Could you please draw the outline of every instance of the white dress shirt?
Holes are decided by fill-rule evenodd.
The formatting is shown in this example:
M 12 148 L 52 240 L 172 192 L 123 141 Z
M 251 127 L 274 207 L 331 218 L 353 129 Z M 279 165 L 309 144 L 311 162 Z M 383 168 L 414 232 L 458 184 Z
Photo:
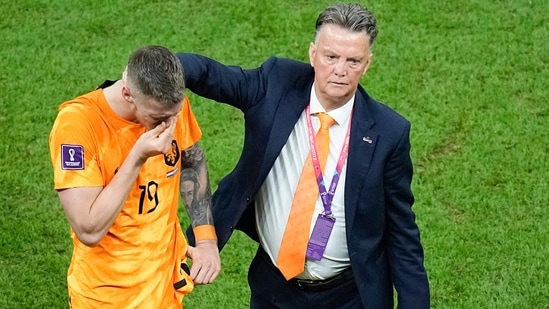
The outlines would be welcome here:
M 290 212 L 295 191 L 305 162 L 309 153 L 309 147 L 306 108 L 301 115 L 281 152 L 275 162 L 259 191 L 255 199 L 257 228 L 261 245 L 269 256 L 275 265 Z M 350 266 L 345 230 L 344 195 L 347 162 L 345 161 L 333 200 L 331 209 L 336 220 L 321 261 L 306 259 L 305 271 L 296 277 L 304 279 L 323 280 L 334 276 Z M 331 183 L 349 125 L 354 102 L 354 96 L 345 105 L 327 113 L 337 122 L 329 129 L 330 137 L 330 149 L 326 165 L 323 171 L 324 182 L 328 190 Z M 316 97 L 313 84 L 310 101 L 310 116 L 315 133 L 320 126 L 320 122 L 316 114 L 325 111 Z M 310 226 L 311 233 L 318 216 L 324 209 L 320 196 L 316 203 Z

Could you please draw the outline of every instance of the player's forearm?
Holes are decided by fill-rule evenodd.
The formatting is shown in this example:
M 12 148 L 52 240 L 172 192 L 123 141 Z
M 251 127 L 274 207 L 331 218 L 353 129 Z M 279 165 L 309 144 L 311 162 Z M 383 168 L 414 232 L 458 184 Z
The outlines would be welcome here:
M 190 218 L 192 226 L 195 227 L 201 225 L 213 225 L 213 217 L 211 207 L 211 192 L 210 188 L 208 171 L 205 160 L 202 160 L 197 166 L 197 172 L 199 181 L 201 185 L 196 203 L 192 203 L 190 211 Z
M 182 166 L 182 175 L 185 169 L 192 169 L 197 176 L 197 187 L 198 189 L 191 203 L 184 203 L 187 211 L 190 218 L 192 227 L 203 225 L 213 225 L 213 218 L 211 208 L 211 192 L 207 165 L 203 150 L 198 144 L 196 144 L 184 152 L 184 158 Z M 181 191 L 182 196 L 185 194 Z
M 111 181 L 103 189 L 90 207 L 88 217 L 88 225 L 83 227 L 82 232 L 86 234 L 88 241 L 87 245 L 93 246 L 100 242 L 109 230 L 120 213 L 135 182 L 141 168 L 144 163 L 139 157 L 130 152 L 129 156 L 126 159 Z

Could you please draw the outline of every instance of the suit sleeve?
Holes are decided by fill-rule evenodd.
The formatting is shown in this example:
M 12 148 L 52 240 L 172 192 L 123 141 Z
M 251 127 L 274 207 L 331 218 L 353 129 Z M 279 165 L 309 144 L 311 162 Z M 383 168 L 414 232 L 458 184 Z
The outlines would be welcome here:
M 387 245 L 392 279 L 398 295 L 398 308 L 430 308 L 429 284 L 424 266 L 424 254 L 420 239 L 419 229 L 415 221 L 415 216 L 412 210 L 414 199 L 411 189 L 413 170 L 410 155 L 410 143 L 409 139 L 410 125 L 408 121 L 397 147 L 388 161 L 384 173 L 385 198 L 387 205 L 388 231 Z
M 245 70 L 238 66 L 228 66 L 207 57 L 196 54 L 184 53 L 178 53 L 177 56 L 182 64 L 185 77 L 186 87 L 198 95 L 218 102 L 225 103 L 244 111 L 264 96 L 266 87 L 263 71 L 263 66 L 258 68 Z

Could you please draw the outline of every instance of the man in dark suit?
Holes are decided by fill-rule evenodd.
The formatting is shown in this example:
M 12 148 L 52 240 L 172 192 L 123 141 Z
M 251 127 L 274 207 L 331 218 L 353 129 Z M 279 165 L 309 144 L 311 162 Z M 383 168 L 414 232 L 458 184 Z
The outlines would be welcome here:
M 183 53 L 177 54 L 185 70 L 187 87 L 194 93 L 239 108 L 245 115 L 245 140 L 241 156 L 234 170 L 222 179 L 213 198 L 214 216 L 220 249 L 224 246 L 235 228 L 240 229 L 259 243 L 258 251 L 250 266 L 248 277 L 251 290 L 251 308 L 394 308 L 393 288 L 397 291 L 398 308 L 429 308 L 429 286 L 424 264 L 424 254 L 412 207 L 414 200 L 411 190 L 412 168 L 409 137 L 410 123 L 391 109 L 371 98 L 359 84 L 360 77 L 366 73 L 372 58 L 371 48 L 377 34 L 376 21 L 370 12 L 358 4 L 335 4 L 324 10 L 317 18 L 315 40 L 309 47 L 310 64 L 273 57 L 255 69 L 245 69 L 235 66 L 227 66 L 200 55 Z M 295 271 L 286 271 L 281 256 L 284 235 L 288 234 L 291 211 L 303 205 L 293 202 L 301 173 L 308 169 L 307 160 L 321 173 L 314 187 L 316 201 L 312 214 L 305 225 L 310 237 L 307 256 Z M 318 129 L 320 116 L 325 111 L 336 123 L 329 128 L 330 148 L 325 168 L 321 168 L 316 158 L 315 133 Z M 323 226 L 322 232 L 312 231 L 317 224 Z M 298 249 L 304 258 L 306 249 Z

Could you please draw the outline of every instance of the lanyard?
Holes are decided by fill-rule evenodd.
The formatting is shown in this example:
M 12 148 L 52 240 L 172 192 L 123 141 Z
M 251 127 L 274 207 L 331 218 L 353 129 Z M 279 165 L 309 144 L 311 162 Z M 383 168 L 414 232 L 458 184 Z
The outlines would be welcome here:
M 308 135 L 312 160 L 313 165 L 321 198 L 326 216 L 332 216 L 331 206 L 343 167 L 348 155 L 349 142 L 351 122 L 352 112 L 349 118 L 349 124 L 348 126 L 344 144 L 342 148 L 328 192 L 326 189 L 317 151 L 314 135 L 315 135 L 312 125 L 310 113 L 310 105 L 308 105 L 306 111 L 307 115 Z

